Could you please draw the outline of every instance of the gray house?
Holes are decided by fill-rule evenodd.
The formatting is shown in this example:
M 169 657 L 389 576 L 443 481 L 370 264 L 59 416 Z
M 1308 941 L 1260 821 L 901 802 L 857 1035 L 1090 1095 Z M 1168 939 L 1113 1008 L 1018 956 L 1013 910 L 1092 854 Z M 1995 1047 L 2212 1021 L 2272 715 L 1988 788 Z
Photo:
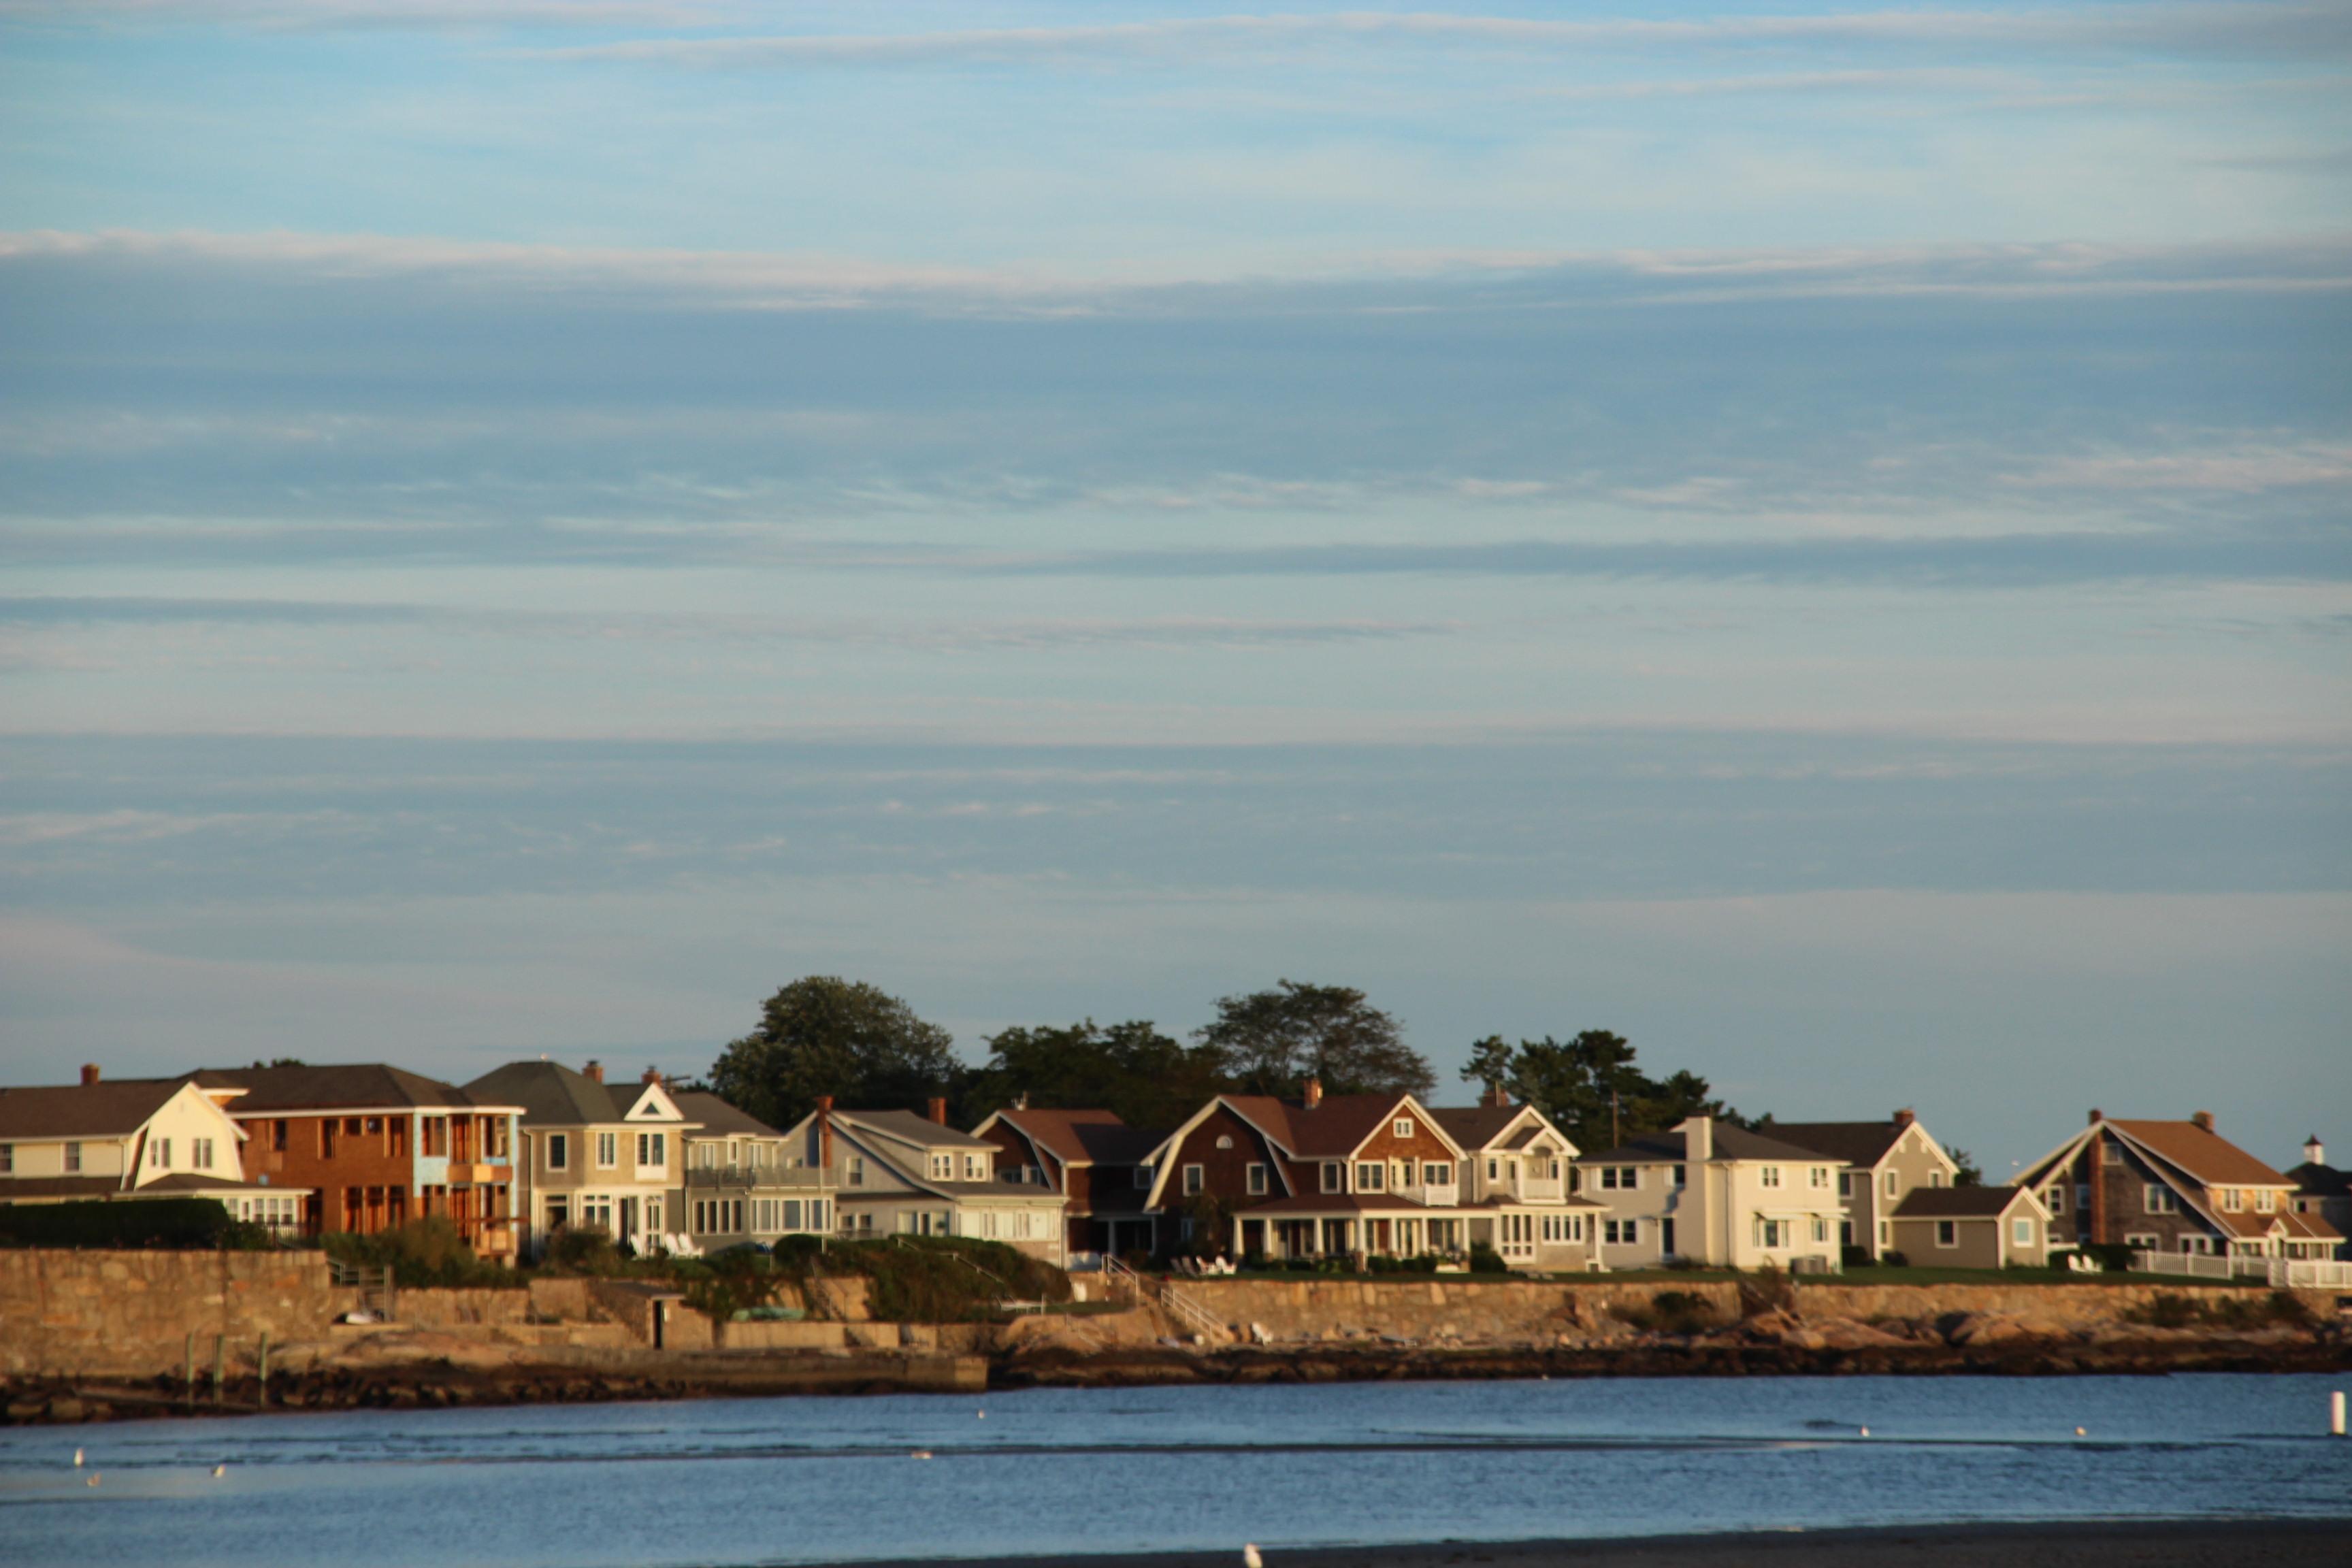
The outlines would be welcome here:
M 905 1110 L 837 1110 L 827 1099 L 784 1134 L 789 1155 L 827 1173 L 840 1236 L 856 1237 L 896 1234 L 969 1237 L 1003 1242 L 1062 1267 L 1069 1262 L 1062 1193 L 1020 1180 L 1018 1171 L 999 1174 L 997 1143 L 947 1126 L 945 1100 L 931 1099 L 928 1118 Z
M 1841 1246 L 1865 1247 L 1874 1259 L 1903 1247 L 1894 1234 L 1892 1217 L 1915 1190 L 1951 1188 L 1958 1180 L 1958 1164 L 1908 1110 L 1905 1108 L 1885 1121 L 1844 1122 L 1767 1122 L 1759 1131 L 1771 1138 L 1841 1160 L 1846 1167 L 1838 1173 L 1839 1194 L 1843 1212 L 1840 1232 Z

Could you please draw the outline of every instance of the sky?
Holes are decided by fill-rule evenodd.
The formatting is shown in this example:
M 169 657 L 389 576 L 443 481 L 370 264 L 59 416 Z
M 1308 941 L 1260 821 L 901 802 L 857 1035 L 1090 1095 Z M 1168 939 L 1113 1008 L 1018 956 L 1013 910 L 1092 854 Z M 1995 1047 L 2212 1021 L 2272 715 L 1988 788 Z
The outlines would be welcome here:
M 1908 1107 L 1997 1175 L 2108 1114 L 2218 1117 L 2221 1130 L 2282 1167 L 2309 1133 L 2352 1141 L 2352 5 L 1593 5 L 638 3 L 635 0 L 0 0 L 0 1080 L 45 1082 L 273 1058 L 395 1061 L 457 1080 L 524 1056 L 699 1072 L 777 986 L 808 973 L 868 979 L 951 1029 L 970 1059 L 1004 1026 L 1144 1016 L 1180 1035 L 1277 977 L 1356 985 L 1397 1015 L 1454 1100 L 1471 1041 L 1616 1029 L 1654 1069 L 1695 1068 L 1741 1110 L 1828 1121 Z

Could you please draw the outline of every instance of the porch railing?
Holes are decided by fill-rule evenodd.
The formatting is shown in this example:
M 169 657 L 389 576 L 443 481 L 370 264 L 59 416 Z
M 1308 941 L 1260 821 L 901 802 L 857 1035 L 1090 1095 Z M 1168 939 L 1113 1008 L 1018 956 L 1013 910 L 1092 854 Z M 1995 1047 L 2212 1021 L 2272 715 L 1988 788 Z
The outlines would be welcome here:
M 2258 1279 L 2275 1289 L 2352 1289 L 2352 1262 L 2255 1257 L 2166 1253 L 2142 1249 L 2132 1253 L 2128 1268 L 2137 1272 L 2221 1280 Z

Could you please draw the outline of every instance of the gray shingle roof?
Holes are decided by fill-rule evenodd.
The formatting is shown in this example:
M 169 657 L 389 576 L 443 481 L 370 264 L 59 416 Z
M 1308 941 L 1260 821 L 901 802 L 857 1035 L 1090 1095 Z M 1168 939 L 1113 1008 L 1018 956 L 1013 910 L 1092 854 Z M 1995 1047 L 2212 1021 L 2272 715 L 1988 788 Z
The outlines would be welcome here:
M 1884 1121 L 1851 1122 L 1770 1122 L 1766 1125 L 1765 1135 L 1835 1158 L 1860 1168 L 1874 1167 L 1910 1125 L 1890 1120 Z
M 530 1126 L 570 1126 L 622 1121 L 635 1095 L 632 1092 L 625 1100 L 601 1083 L 573 1069 L 551 1061 L 523 1061 L 506 1064 L 467 1084 L 464 1092 L 487 1103 L 520 1105 L 524 1109 L 523 1123 Z
M 121 1137 L 134 1131 L 181 1089 L 181 1079 L 129 1079 L 91 1085 L 46 1086 L 0 1089 L 0 1141 Z
M 837 1123 L 844 1122 L 863 1126 L 925 1147 L 967 1149 L 994 1152 L 996 1145 L 988 1141 L 931 1121 L 914 1112 L 903 1110 L 837 1110 L 833 1113 Z
M 1894 1213 L 1895 1218 L 1931 1218 L 1999 1217 L 2025 1190 L 2015 1186 L 1977 1187 L 1924 1187 L 1912 1189 Z
M 248 1090 L 227 1106 L 232 1116 L 339 1108 L 415 1106 L 461 1108 L 515 1104 L 513 1100 L 482 1100 L 453 1085 L 383 1063 L 252 1068 L 203 1069 L 190 1075 L 202 1088 L 238 1087 Z
M 671 1096 L 687 1120 L 700 1123 L 704 1132 L 724 1136 L 777 1138 L 783 1135 L 709 1090 L 675 1090 Z

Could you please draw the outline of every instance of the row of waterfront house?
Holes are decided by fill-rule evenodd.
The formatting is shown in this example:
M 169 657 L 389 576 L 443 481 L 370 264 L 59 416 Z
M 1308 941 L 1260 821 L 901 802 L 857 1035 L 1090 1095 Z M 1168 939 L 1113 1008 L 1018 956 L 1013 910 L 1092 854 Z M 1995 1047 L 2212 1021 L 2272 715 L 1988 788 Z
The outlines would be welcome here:
M 2084 1245 L 2123 1246 L 2186 1273 L 2337 1259 L 2352 1229 L 2352 1194 L 2315 1137 L 2294 1171 L 2278 1172 L 2221 1136 L 2203 1111 L 2185 1121 L 2111 1120 L 2101 1113 L 2006 1186 L 1965 1185 L 1950 1153 L 1908 1110 L 1882 1121 L 1778 1123 L 1753 1131 L 1704 1116 L 1587 1153 L 1538 1109 L 1493 1093 L 1473 1107 L 1431 1107 L 1411 1093 L 1215 1097 L 1171 1131 L 1131 1128 L 1108 1110 L 1008 1107 L 960 1131 L 936 1099 L 928 1110 L 837 1109 L 828 1101 L 781 1131 L 650 1070 L 632 1083 L 542 1060 L 510 1063 L 460 1087 L 386 1065 L 280 1066 L 111 1081 L 89 1066 L 77 1085 L 0 1089 L 0 1205 L 179 1195 L 218 1197 L 236 1215 L 289 1237 L 377 1232 L 443 1215 L 483 1258 L 527 1260 L 565 1230 L 596 1230 L 632 1251 L 699 1253 L 795 1236 L 953 1236 L 997 1240 L 1065 1267 L 1086 1267 L 1105 1253 L 1209 1252 L 1261 1260 L 1462 1256 L 1486 1247 L 1516 1269 L 1587 1271 L 1688 1264 L 1821 1272 L 1899 1252 L 1914 1264 L 1974 1268 L 2044 1265 Z

